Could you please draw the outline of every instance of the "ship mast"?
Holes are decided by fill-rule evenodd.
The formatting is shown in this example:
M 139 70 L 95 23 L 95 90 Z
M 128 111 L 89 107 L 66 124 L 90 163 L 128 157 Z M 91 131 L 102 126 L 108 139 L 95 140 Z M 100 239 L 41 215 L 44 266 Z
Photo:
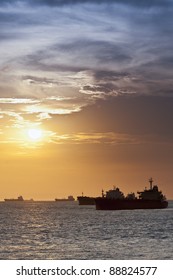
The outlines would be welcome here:
M 153 181 L 152 176 L 149 180 L 150 185 L 150 189 L 151 191 L 153 187 L 152 186 Z

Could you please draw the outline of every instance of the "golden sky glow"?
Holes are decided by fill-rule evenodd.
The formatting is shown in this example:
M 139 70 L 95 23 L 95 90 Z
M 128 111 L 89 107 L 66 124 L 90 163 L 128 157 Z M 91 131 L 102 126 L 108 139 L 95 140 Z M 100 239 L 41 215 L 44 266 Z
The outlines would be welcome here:
M 136 191 L 148 185 L 148 178 L 152 176 L 168 198 L 173 198 L 172 184 L 173 148 L 173 135 L 172 124 L 173 112 L 172 75 L 173 71 L 172 48 L 172 5 L 161 1 L 112 1 L 62 1 L 53 1 L 5 0 L 0 2 L 0 15 L 2 26 L 0 33 L 0 54 L 1 58 L 0 75 L 0 123 L 1 175 L 0 179 L 1 191 L 0 198 L 22 195 L 27 198 L 42 199 L 50 199 L 72 195 L 76 196 L 82 193 L 86 195 L 100 195 L 102 189 L 107 189 L 118 184 L 124 192 Z

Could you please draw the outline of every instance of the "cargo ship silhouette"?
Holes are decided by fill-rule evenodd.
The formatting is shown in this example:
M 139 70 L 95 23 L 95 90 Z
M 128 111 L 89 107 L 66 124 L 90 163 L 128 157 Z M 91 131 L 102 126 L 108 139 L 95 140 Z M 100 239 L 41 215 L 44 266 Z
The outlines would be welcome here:
M 102 197 L 99 197 L 95 198 L 96 210 L 120 210 L 141 209 L 158 209 L 167 208 L 168 204 L 168 202 L 165 197 L 162 193 L 162 191 L 159 191 L 157 184 L 153 186 L 153 180 L 151 177 L 149 180 L 150 184 L 150 188 L 149 189 L 145 189 L 142 191 L 137 192 L 139 196 L 137 198 L 134 193 L 130 193 L 125 197 L 123 193 L 121 192 L 119 188 L 115 188 L 106 192 L 105 196 L 103 190 L 102 192 Z
M 75 198 L 74 197 L 70 195 L 70 196 L 67 197 L 69 198 L 55 198 L 55 201 L 75 201 Z
M 9 199 L 5 198 L 4 201 L 7 202 L 31 202 L 35 200 L 32 199 L 26 200 L 21 196 L 19 196 L 19 197 L 15 199 L 16 198 L 11 198 Z

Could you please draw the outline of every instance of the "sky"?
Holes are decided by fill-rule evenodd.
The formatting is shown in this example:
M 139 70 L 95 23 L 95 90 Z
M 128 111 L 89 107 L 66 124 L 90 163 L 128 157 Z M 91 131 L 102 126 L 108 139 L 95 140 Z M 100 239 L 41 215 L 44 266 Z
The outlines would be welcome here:
M 0 167 L 1 171 L 0 182 L 1 189 L 0 200 L 21 195 L 25 198 L 32 198 L 42 200 L 81 195 L 100 196 L 102 189 L 106 191 L 114 186 L 118 186 L 126 194 L 132 191 L 136 192 L 148 186 L 148 179 L 152 176 L 154 181 L 169 199 L 173 199 L 173 87 L 173 56 L 172 52 L 173 40 L 173 0 L 120 0 L 99 0 L 0 0 Z

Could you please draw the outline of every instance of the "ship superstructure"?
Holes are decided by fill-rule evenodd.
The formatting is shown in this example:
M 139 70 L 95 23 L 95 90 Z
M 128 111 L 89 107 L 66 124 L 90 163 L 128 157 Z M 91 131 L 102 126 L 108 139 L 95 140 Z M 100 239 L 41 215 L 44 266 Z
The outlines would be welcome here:
M 161 191 L 160 192 L 157 185 L 154 185 L 153 187 L 153 180 L 151 177 L 149 180 L 150 186 L 150 188 L 149 189 L 145 189 L 145 190 L 141 192 L 137 192 L 139 195 L 139 199 L 148 200 L 165 200 L 165 196 L 163 195 Z

